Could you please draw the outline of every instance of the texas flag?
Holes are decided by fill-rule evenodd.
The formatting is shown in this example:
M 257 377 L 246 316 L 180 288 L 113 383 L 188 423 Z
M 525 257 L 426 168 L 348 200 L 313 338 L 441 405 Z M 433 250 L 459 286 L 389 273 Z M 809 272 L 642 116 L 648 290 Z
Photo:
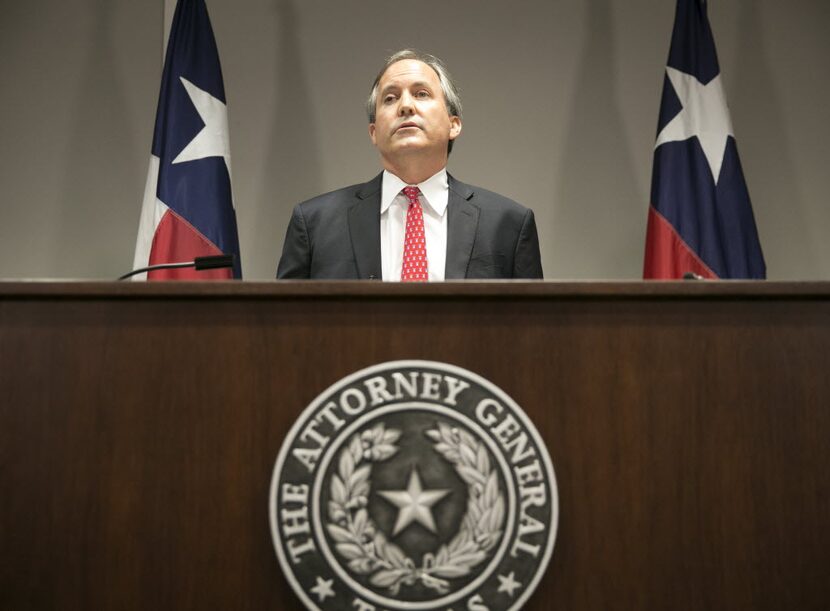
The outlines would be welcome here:
M 136 247 L 134 267 L 139 268 L 157 264 L 193 261 L 195 257 L 228 254 L 236 254 L 234 270 L 218 269 L 198 272 L 192 269 L 157 270 L 149 273 L 149 279 L 218 279 L 241 278 L 238 235 L 231 188 L 231 173 L 226 101 L 217 48 L 204 0 L 179 0 L 172 23 L 163 71 L 150 163 Z
M 654 159 L 643 274 L 645 279 L 665 279 L 680 278 L 690 272 L 706 278 L 765 278 L 766 270 L 747 188 L 743 175 L 718 63 L 713 36 L 709 25 L 705 0 L 678 0 L 673 33 L 663 90 Z

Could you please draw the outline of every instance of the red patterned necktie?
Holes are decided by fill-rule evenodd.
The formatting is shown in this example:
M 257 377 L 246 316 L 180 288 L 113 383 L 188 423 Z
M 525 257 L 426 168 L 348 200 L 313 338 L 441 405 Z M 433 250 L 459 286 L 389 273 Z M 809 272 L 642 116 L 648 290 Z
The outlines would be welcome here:
M 406 224 L 401 281 L 408 282 L 426 282 L 428 278 L 428 272 L 426 246 L 424 228 L 423 211 L 418 199 L 420 191 L 417 187 L 407 186 L 402 190 L 409 202 L 406 218 Z

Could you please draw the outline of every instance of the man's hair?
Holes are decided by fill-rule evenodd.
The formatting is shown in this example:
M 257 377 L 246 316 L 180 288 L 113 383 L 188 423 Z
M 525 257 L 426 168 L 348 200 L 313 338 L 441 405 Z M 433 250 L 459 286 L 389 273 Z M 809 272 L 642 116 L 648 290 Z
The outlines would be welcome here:
M 383 67 L 376 76 L 367 101 L 366 107 L 369 123 L 374 123 L 376 119 L 376 108 L 379 82 L 389 67 L 396 62 L 404 60 L 414 60 L 422 62 L 429 66 L 436 72 L 443 92 L 445 104 L 449 116 L 462 117 L 462 105 L 458 88 L 444 64 L 438 57 L 412 49 L 403 49 L 388 57 Z M 449 140 L 448 145 L 448 154 L 451 152 L 454 140 Z

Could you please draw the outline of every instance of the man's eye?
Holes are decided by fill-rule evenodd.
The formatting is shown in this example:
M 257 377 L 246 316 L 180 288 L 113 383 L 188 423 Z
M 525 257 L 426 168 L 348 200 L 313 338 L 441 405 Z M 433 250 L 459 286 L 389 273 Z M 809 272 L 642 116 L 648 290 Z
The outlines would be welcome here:
M 429 92 L 425 90 L 421 90 L 416 93 L 416 96 L 420 98 L 426 98 L 430 96 Z
M 396 98 L 396 96 L 390 94 L 384 97 L 384 102 L 387 103 L 393 102 Z

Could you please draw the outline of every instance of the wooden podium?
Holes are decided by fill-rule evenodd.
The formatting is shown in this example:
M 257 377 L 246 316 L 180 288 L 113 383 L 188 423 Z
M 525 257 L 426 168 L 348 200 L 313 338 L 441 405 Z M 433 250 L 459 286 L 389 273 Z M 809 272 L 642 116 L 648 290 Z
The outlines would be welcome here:
M 272 545 L 268 520 L 268 490 L 275 459 L 287 430 L 307 404 L 331 384 L 362 367 L 397 359 L 433 359 L 466 368 L 497 384 L 528 412 L 549 448 L 559 485 L 560 521 L 552 562 L 526 609 L 766 610 L 830 609 L 830 285 L 813 283 L 557 283 L 535 282 L 449 283 L 420 286 L 374 283 L 0 283 L 0 609 L 300 609 L 300 604 L 282 576 Z

